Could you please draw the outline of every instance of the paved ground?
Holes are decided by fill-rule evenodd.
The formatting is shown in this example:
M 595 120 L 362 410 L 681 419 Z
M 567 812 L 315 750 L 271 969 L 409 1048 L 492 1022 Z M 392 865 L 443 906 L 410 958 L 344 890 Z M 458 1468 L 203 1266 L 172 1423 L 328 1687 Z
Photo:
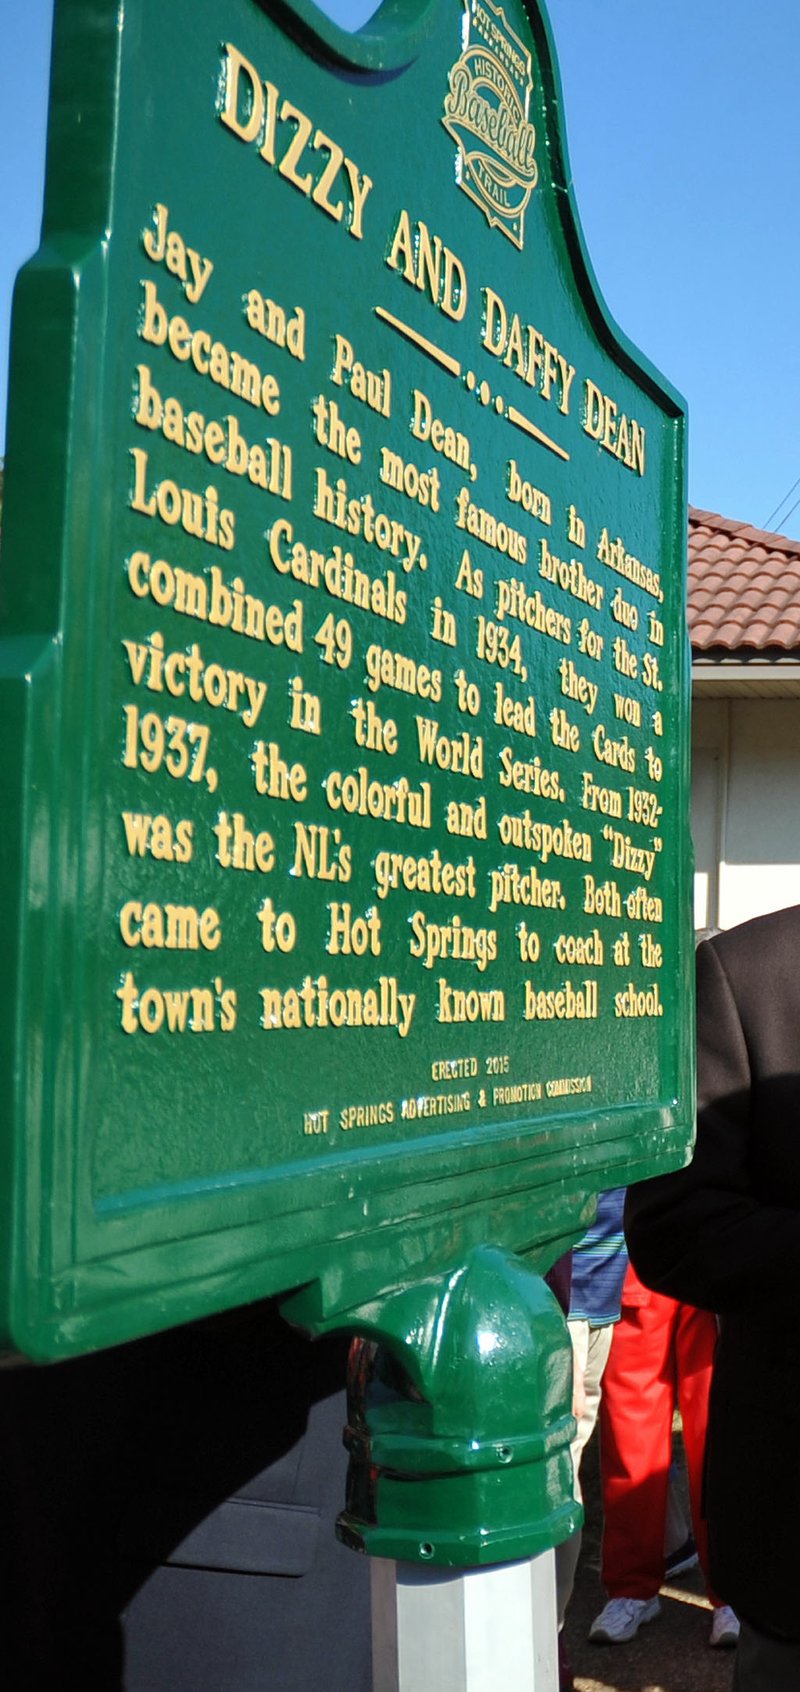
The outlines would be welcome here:
M 735 1652 L 708 1648 L 711 1615 L 699 1570 L 692 1570 L 662 1590 L 662 1615 L 641 1629 L 636 1639 L 623 1647 L 589 1644 L 587 1630 L 605 1600 L 599 1578 L 601 1517 L 599 1495 L 596 1440 L 592 1442 L 585 1458 L 583 1475 L 587 1517 L 576 1589 L 566 1622 L 566 1635 L 578 1692 L 730 1692 Z

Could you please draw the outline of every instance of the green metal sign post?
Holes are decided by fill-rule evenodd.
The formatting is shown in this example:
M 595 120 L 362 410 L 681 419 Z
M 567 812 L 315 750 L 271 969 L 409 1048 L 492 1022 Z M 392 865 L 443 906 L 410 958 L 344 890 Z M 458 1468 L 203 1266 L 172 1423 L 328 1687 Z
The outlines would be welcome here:
M 43 241 L 16 290 L 0 606 L 2 928 L 6 969 L 2 1042 L 0 1329 L 6 1348 L 41 1361 L 81 1353 L 274 1292 L 309 1331 L 346 1328 L 387 1341 L 430 1406 L 431 1423 L 407 1403 L 362 1437 L 385 1445 L 393 1472 L 458 1472 L 469 1503 L 457 1563 L 503 1560 L 539 1546 L 546 1494 L 558 1518 L 543 1539 L 569 1531 L 567 1366 L 553 1439 L 513 1368 L 501 1395 L 509 1438 L 480 1398 L 469 1428 L 438 1404 L 430 1323 L 451 1324 L 451 1278 L 497 1290 L 481 1252 L 542 1272 L 583 1228 L 599 1189 L 679 1164 L 691 1140 L 692 1094 L 683 402 L 611 322 L 591 274 L 572 197 L 550 30 L 540 0 L 389 2 L 358 36 L 345 35 L 308 4 L 72 0 L 57 5 Z M 349 1510 L 344 1530 L 391 1557 L 406 1533 L 442 1546 L 437 1500 L 409 1525 L 384 1474 L 376 1523 Z M 545 1482 L 530 1480 L 521 1537 L 505 1514 L 506 1448 L 530 1463 L 536 1435 Z M 474 1299 L 468 1353 L 488 1327 Z

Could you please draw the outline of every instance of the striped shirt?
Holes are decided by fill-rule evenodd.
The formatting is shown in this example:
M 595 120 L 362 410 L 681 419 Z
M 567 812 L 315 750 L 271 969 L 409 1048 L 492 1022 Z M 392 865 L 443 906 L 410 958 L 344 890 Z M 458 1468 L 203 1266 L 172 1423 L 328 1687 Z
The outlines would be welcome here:
M 617 1188 L 599 1195 L 596 1220 L 573 1250 L 572 1282 L 569 1314 L 571 1318 L 586 1320 L 591 1327 L 605 1325 L 619 1320 L 621 1292 L 628 1263 L 628 1257 L 623 1230 L 624 1188 Z

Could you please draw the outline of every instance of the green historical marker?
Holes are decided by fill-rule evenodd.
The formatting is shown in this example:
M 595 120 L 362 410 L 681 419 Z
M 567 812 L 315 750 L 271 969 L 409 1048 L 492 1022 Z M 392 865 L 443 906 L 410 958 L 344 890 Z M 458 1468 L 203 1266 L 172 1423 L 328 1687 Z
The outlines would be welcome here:
M 2 567 L 2 1238 L 0 1324 L 6 1346 L 42 1360 L 108 1344 L 265 1294 L 305 1289 L 296 1306 L 320 1328 L 392 1290 L 445 1271 L 478 1245 L 523 1253 L 542 1267 L 581 1229 L 597 1189 L 674 1165 L 687 1154 L 692 1110 L 683 402 L 611 323 L 592 278 L 572 200 L 549 27 L 538 0 L 397 3 L 352 38 L 315 11 L 241 0 L 71 0 L 57 5 L 43 244 L 16 286 Z

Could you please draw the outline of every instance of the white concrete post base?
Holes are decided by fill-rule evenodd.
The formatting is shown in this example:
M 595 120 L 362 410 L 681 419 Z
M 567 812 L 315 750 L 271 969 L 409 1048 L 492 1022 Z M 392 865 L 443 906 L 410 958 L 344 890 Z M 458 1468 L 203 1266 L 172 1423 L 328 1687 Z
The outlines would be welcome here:
M 516 1692 L 558 1692 L 557 1641 L 554 1553 L 550 1550 L 535 1559 L 477 1569 L 453 1570 L 372 1558 L 373 1692 Z

